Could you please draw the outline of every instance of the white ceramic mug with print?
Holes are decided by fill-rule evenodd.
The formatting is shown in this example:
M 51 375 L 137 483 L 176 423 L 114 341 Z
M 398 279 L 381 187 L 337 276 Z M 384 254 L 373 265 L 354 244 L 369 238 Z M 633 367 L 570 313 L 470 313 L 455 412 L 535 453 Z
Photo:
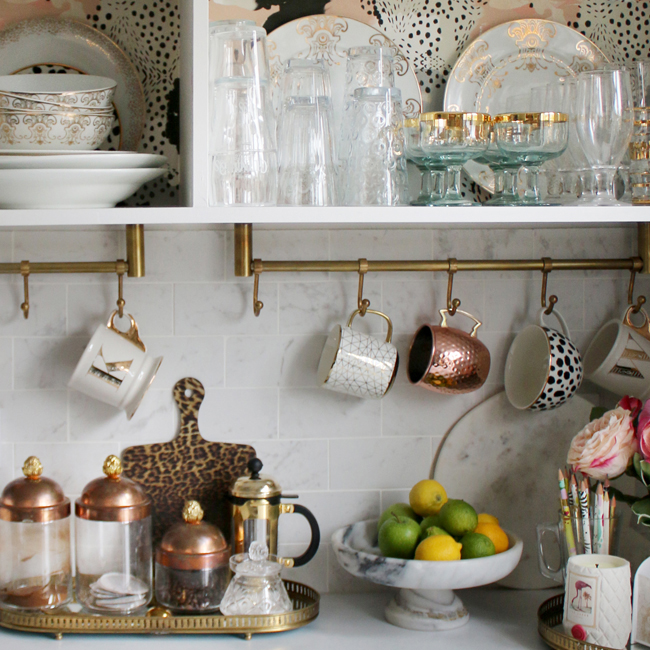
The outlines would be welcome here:
M 592 382 L 620 396 L 631 395 L 643 400 L 650 395 L 650 316 L 641 308 L 640 313 L 644 319 L 643 325 L 637 326 L 631 322 L 632 307 L 628 307 L 622 319 L 609 321 L 598 331 L 585 354 L 584 364 L 586 377 Z
M 537 322 L 524 328 L 516 337 L 511 346 L 506 360 L 505 377 L 505 392 L 511 404 L 516 408 L 523 410 L 549 410 L 562 404 L 574 394 L 581 385 L 583 376 L 583 367 L 580 353 L 570 340 L 570 333 L 565 321 L 557 309 L 552 312 L 559 324 L 561 331 L 549 328 L 544 319 L 545 311 L 543 307 L 538 313 Z
M 128 314 L 130 321 L 130 329 L 124 333 L 114 325 L 117 310 L 112 312 L 107 324 L 98 327 L 87 346 L 68 384 L 69 387 L 125 411 L 128 419 L 132 418 L 153 380 L 162 361 L 162 357 L 154 357 L 146 352 L 146 348 L 139 336 L 137 325 L 132 315 Z
M 393 385 L 397 372 L 399 362 L 397 350 L 391 342 L 392 334 L 392 322 L 388 316 L 376 310 L 367 309 L 366 314 L 379 315 L 389 323 L 385 341 L 351 328 L 353 320 L 361 312 L 357 309 L 350 315 L 346 327 L 337 325 L 331 330 L 322 353 L 317 373 L 319 384 L 330 390 L 369 399 L 378 399 L 383 397 Z
M 583 554 L 570 557 L 567 564 L 565 589 L 563 627 L 566 634 L 578 640 L 597 645 L 621 650 L 626 647 L 632 627 L 631 584 L 630 562 L 614 555 L 590 554 Z

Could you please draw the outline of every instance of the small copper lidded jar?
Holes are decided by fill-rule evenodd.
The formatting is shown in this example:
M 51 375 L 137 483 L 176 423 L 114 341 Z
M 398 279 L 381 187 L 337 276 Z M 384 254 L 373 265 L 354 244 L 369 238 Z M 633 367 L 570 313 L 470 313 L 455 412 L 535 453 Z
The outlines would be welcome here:
M 168 530 L 156 552 L 155 565 L 155 589 L 157 602 L 161 605 L 177 612 L 209 612 L 217 610 L 228 585 L 230 574 L 229 562 L 230 552 L 227 542 L 221 531 L 215 526 L 203 521 L 203 511 L 198 501 L 186 501 L 183 511 L 183 520 Z
M 95 479 L 86 485 L 81 496 L 75 503 L 76 577 L 76 599 L 87 609 L 100 613 L 127 614 L 148 604 L 152 596 L 152 542 L 151 501 L 142 488 L 128 478 L 122 476 L 122 467 L 118 456 L 111 455 L 106 460 L 103 467 L 105 477 Z
M 56 482 L 42 476 L 43 468 L 38 458 L 30 456 L 23 465 L 24 478 L 16 479 L 6 486 L 0 499 L 0 607 L 21 610 L 50 610 L 69 602 L 72 597 L 72 580 L 70 546 L 70 502 Z

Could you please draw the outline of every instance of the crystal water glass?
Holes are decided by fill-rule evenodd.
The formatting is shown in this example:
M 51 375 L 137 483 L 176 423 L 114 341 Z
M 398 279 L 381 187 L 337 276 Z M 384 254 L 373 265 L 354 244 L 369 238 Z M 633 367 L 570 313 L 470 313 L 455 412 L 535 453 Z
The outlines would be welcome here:
M 501 114 L 493 117 L 496 142 L 499 149 L 514 163 L 518 164 L 524 169 L 526 181 L 524 195 L 514 204 L 519 205 L 549 205 L 541 200 L 538 182 L 539 167 L 546 161 L 559 157 L 566 148 L 568 141 L 568 117 L 565 113 L 543 112 L 541 113 L 511 113 Z
M 592 197 L 586 196 L 580 199 L 580 203 L 586 204 L 614 206 L 623 204 L 617 199 L 614 186 L 617 169 L 621 163 L 629 145 L 633 129 L 633 104 L 629 72 L 623 68 L 608 67 L 607 69 L 590 71 L 581 73 L 578 79 L 576 113 L 576 127 L 579 140 L 588 162 L 594 173 L 597 186 L 596 194 Z
M 449 205 L 468 206 L 479 205 L 461 196 L 461 178 L 462 166 L 468 161 L 477 157 L 488 149 L 491 120 L 489 115 L 481 113 L 461 112 L 435 112 L 421 115 L 420 130 L 421 146 L 425 154 L 438 164 L 446 166 L 447 174 L 447 187 L 444 195 L 435 205 Z
M 644 108 L 650 107 L 650 60 L 643 60 L 633 61 L 629 66 L 633 96 L 634 107 Z
M 420 206 L 430 206 L 442 198 L 444 187 L 445 169 L 436 168 L 433 161 L 425 155 L 420 145 L 420 117 L 404 119 L 404 130 L 405 148 L 407 159 L 413 163 L 421 173 L 421 186 L 420 193 L 417 198 L 411 201 L 411 205 Z
M 270 97 L 268 57 L 266 47 L 266 33 L 263 28 L 238 24 L 235 29 L 215 30 L 211 36 L 211 119 L 210 130 L 211 186 L 210 205 L 242 205 L 270 206 L 276 203 L 277 181 L 276 126 Z
M 355 107 L 352 125 L 352 137 L 350 158 L 345 177 L 345 205 L 404 205 L 409 203 L 408 183 L 403 126 L 403 118 L 400 90 L 393 88 L 360 88 L 355 91 Z
M 518 173 L 520 165 L 509 156 L 503 153 L 498 147 L 496 143 L 496 135 L 494 129 L 490 133 L 488 148 L 475 159 L 478 163 L 484 164 L 490 167 L 494 174 L 494 189 L 492 198 L 486 201 L 483 205 L 494 206 L 502 206 L 515 204 L 519 201 L 518 190 Z

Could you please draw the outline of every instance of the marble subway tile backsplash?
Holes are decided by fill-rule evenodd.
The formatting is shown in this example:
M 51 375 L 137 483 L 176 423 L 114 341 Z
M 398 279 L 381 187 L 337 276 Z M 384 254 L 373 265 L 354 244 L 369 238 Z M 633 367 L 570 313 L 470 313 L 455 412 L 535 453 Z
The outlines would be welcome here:
M 253 444 L 270 474 L 317 516 L 323 533 L 317 557 L 305 567 L 288 571 L 286 577 L 309 583 L 321 591 L 377 590 L 375 585 L 353 578 L 338 566 L 329 544 L 332 531 L 350 522 L 378 516 L 384 507 L 407 498 L 410 486 L 428 475 L 438 447 L 449 429 L 469 409 L 502 390 L 505 359 L 514 334 L 533 320 L 540 306 L 541 273 L 458 273 L 453 290 L 465 309 L 484 322 L 478 333 L 492 354 L 492 370 L 484 387 L 474 393 L 450 397 L 411 386 L 406 377 L 409 345 L 415 329 L 425 322 L 437 324 L 446 299 L 447 275 L 415 273 L 368 274 L 363 294 L 391 317 L 401 362 L 396 384 L 382 401 L 363 401 L 319 388 L 315 373 L 327 334 L 335 323 L 344 324 L 356 305 L 357 277 L 340 273 L 263 274 L 260 282 L 261 316 L 255 319 L 252 309 L 252 279 L 233 277 L 233 231 L 214 228 L 193 229 L 149 229 L 146 233 L 146 278 L 125 280 L 126 311 L 134 315 L 150 353 L 165 356 L 158 378 L 131 422 L 122 413 L 67 388 L 67 382 L 90 335 L 115 307 L 117 284 L 116 278 L 84 275 L 31 276 L 30 281 L 30 319 L 22 319 L 22 281 L 0 276 L 0 488 L 19 473 L 27 455 L 40 455 L 48 475 L 61 482 L 69 497 L 76 497 L 87 481 L 99 475 L 104 457 L 132 445 L 171 440 L 179 429 L 179 418 L 171 390 L 176 380 L 189 375 L 200 379 L 208 391 L 199 416 L 199 427 L 207 440 Z M 432 229 L 417 227 L 397 229 L 255 229 L 254 255 L 263 259 L 396 259 L 590 257 L 628 257 L 635 253 L 635 227 L 606 228 Z M 559 295 L 558 304 L 582 353 L 601 324 L 621 315 L 627 296 L 626 272 L 552 273 L 547 292 Z M 112 259 L 125 256 L 122 230 L 0 231 L 0 261 L 44 261 Z M 310 535 L 305 521 L 297 515 L 283 515 L 280 526 L 280 553 L 296 556 L 304 551 Z M 381 318 L 355 319 L 355 328 L 380 334 L 386 330 Z M 650 290 L 650 280 L 638 277 L 636 295 Z M 452 321 L 455 327 L 470 329 L 466 319 Z

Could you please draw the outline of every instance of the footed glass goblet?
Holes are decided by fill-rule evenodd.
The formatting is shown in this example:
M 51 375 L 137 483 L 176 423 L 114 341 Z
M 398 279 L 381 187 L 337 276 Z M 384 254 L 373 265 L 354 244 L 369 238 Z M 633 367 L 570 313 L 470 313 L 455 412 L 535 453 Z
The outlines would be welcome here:
M 445 166 L 440 167 L 424 153 L 420 145 L 420 117 L 405 119 L 404 127 L 405 148 L 407 159 L 415 164 L 421 174 L 421 186 L 420 193 L 417 198 L 410 202 L 412 206 L 431 206 L 441 199 L 444 191 Z

